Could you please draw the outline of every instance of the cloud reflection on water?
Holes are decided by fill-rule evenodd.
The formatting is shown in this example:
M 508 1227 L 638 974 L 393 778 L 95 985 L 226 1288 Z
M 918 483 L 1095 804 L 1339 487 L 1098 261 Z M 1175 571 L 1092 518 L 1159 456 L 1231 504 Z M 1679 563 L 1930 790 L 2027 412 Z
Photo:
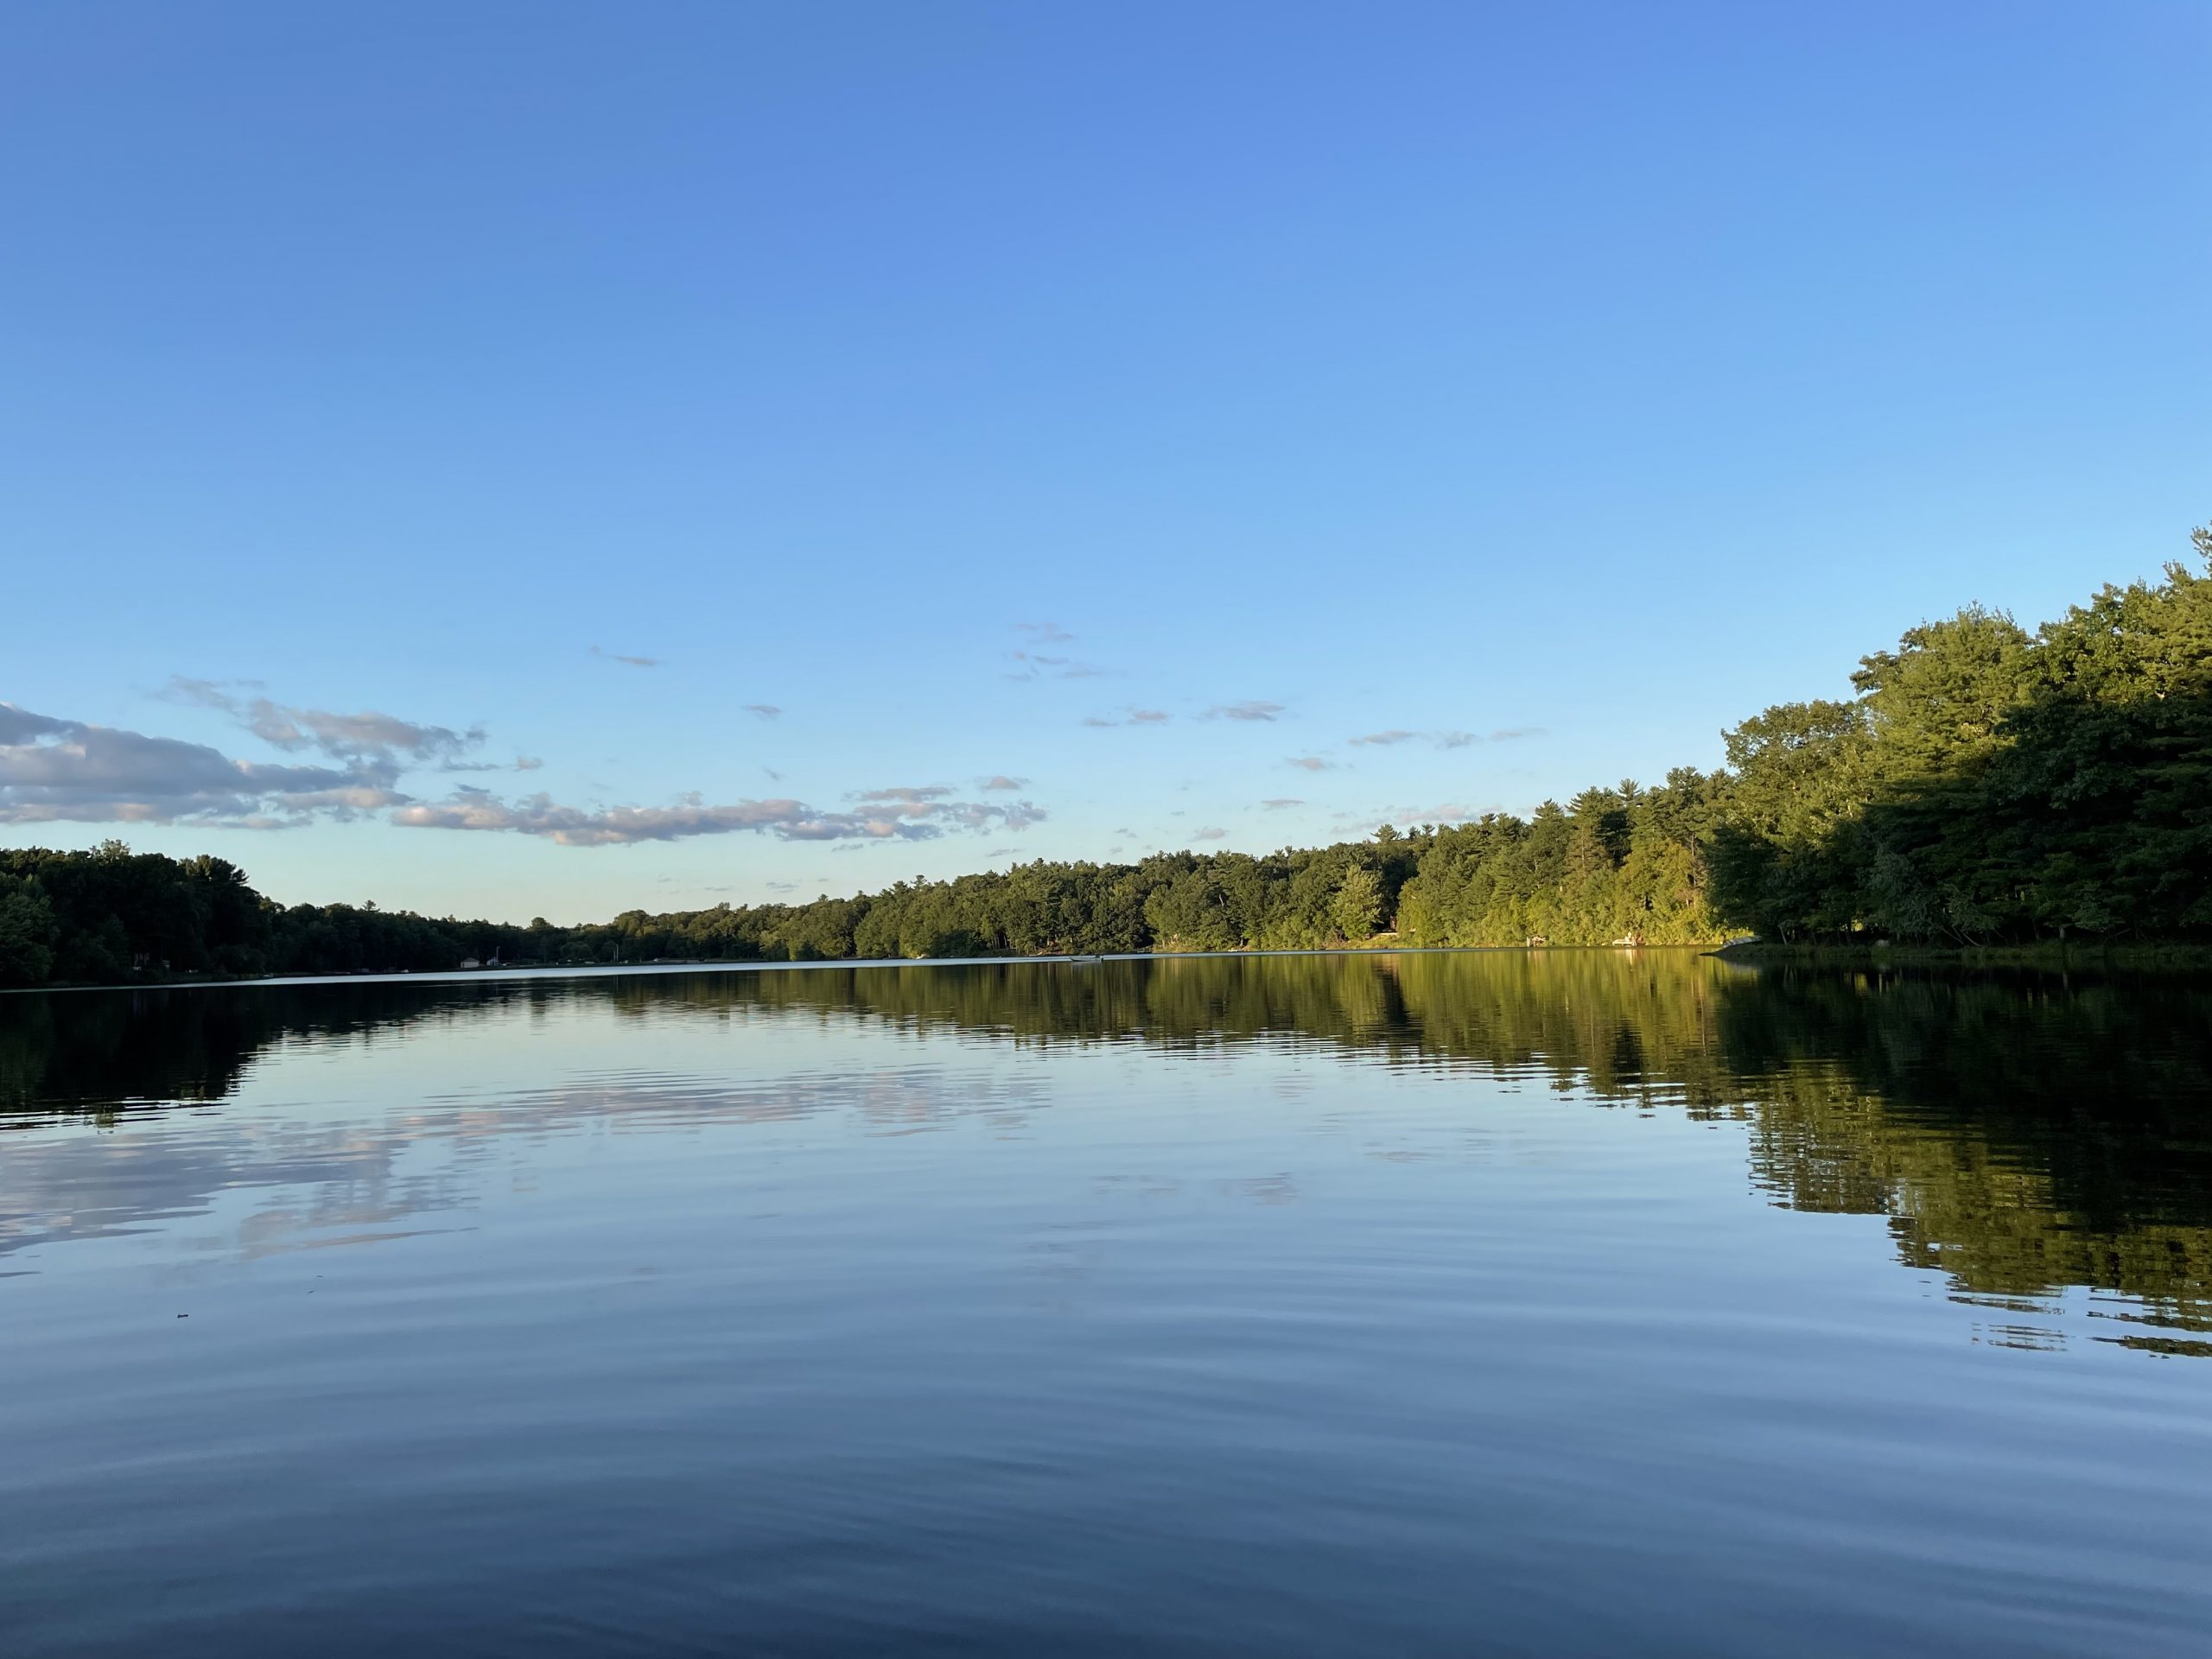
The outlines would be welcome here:
M 2212 993 L 2188 981 L 1745 971 L 1681 952 L 1306 957 L 693 973 L 560 980 L 326 985 L 16 997 L 0 1003 L 0 1123 L 22 1131 L 63 1115 L 106 1128 L 101 1135 L 0 1134 L 0 1252 L 150 1229 L 205 1212 L 226 1192 L 281 1194 L 235 1241 L 240 1248 L 395 1235 L 399 1224 L 471 1208 L 470 1160 L 503 1138 L 791 1123 L 826 1113 L 849 1114 L 863 1135 L 896 1137 L 977 1120 L 993 1135 L 1016 1135 L 1054 1099 L 1057 1074 L 1003 1061 L 1070 1045 L 1202 1058 L 1253 1047 L 1306 1058 L 1268 1084 L 1287 1104 L 1356 1065 L 1460 1072 L 1507 1089 L 1538 1083 L 1585 1103 L 1743 1123 L 1754 1189 L 1790 1210 L 1885 1216 L 1903 1265 L 1942 1274 L 1960 1298 L 1996 1299 L 1986 1339 L 2032 1345 L 2051 1298 L 2075 1286 L 2122 1292 L 2094 1310 L 2128 1344 L 2183 1352 L 2212 1322 L 2212 1154 L 2192 1128 L 2212 1098 Z M 634 1070 L 435 1090 L 371 1114 L 259 1110 L 264 1091 L 397 1042 L 419 1058 L 444 1040 L 524 1042 L 548 1022 L 595 1019 L 689 1033 L 722 1026 L 762 1037 L 838 1028 L 887 1039 L 949 1035 L 975 1060 L 719 1077 Z M 1253 1202 L 1287 1202 L 1297 1191 L 1287 1173 L 1258 1172 L 1238 1188 Z M 1415 1166 L 1452 1147 L 1382 1140 L 1367 1149 L 1382 1161 Z M 191 1133 L 133 1134 L 137 1115 L 192 1110 Z

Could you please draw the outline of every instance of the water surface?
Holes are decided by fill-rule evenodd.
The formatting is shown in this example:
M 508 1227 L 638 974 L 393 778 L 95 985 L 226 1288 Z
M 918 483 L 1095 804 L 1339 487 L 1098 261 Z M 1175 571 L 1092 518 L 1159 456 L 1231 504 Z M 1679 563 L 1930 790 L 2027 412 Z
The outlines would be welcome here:
M 385 1653 L 2204 1654 L 2212 1630 L 2212 990 L 2184 980 L 1751 972 L 1682 952 L 1319 957 L 888 967 L 0 997 L 0 1624 L 10 1654 Z

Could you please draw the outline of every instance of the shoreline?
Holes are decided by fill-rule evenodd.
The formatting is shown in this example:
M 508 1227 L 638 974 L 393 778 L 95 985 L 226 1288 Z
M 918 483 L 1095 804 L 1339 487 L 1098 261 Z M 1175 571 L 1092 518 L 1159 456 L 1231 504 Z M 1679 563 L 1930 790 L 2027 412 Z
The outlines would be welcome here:
M 0 987 L 0 998 L 61 993 L 272 988 L 348 984 L 511 982 L 536 978 L 577 978 L 694 972 L 758 972 L 870 968 L 1051 965 L 1242 957 L 1374 957 L 1409 955 L 1692 952 L 1744 968 L 1793 967 L 1830 969 L 1993 969 L 2212 971 L 2212 944 L 2117 944 L 2045 942 L 2029 945 L 1932 946 L 1872 943 L 1793 944 L 1758 940 L 1719 944 L 1428 945 L 1362 944 L 1316 947 L 930 957 L 855 957 L 784 960 L 741 957 L 652 960 L 616 963 L 564 963 L 423 971 L 360 971 L 327 975 L 195 976 L 120 982 Z
M 68 992 L 172 990 L 362 983 L 509 982 L 541 977 L 597 977 L 631 974 L 1034 964 L 1080 966 L 1103 963 L 1247 957 L 1473 954 L 1664 950 L 1719 954 L 1711 944 L 1678 944 L 1641 945 L 1416 945 L 1392 944 L 1313 947 L 1261 947 L 1220 950 L 1155 950 L 1095 954 L 1049 953 L 936 957 L 849 957 L 801 959 L 723 958 L 659 959 L 620 963 L 542 963 L 443 970 L 368 970 L 327 975 L 196 976 L 110 983 L 60 983 L 0 988 L 0 997 Z

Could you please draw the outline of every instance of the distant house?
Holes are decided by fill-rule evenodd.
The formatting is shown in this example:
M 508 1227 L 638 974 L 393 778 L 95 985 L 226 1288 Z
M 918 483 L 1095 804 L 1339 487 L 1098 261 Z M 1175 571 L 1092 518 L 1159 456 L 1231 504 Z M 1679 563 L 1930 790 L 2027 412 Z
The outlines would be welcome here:
M 460 963 L 461 969 L 464 970 L 477 969 L 483 965 L 477 957 L 464 957 Z

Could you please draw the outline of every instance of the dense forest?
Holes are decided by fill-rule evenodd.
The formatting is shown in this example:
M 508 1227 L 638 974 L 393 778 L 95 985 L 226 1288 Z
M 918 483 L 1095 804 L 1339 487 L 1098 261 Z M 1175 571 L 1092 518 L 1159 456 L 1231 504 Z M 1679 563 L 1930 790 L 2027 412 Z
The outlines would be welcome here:
M 2204 572 L 2174 563 L 2160 582 L 2109 588 L 2031 633 L 2005 614 L 1971 607 L 1863 658 L 1848 697 L 1770 707 L 1727 733 L 1721 770 L 1676 769 L 1656 788 L 1624 781 L 1517 816 L 1379 831 L 1365 841 L 1262 855 L 1160 853 L 1134 864 L 1047 863 L 791 906 L 728 906 L 571 926 L 462 921 L 341 905 L 283 906 L 257 893 L 227 861 L 135 854 L 116 841 L 89 852 L 0 850 L 0 984 L 109 983 L 181 976 L 449 969 L 469 959 L 518 963 L 687 959 L 837 959 L 1314 947 L 1376 941 L 1446 946 L 1705 943 L 1745 932 L 1789 943 L 1878 940 L 1967 946 L 2047 940 L 2212 940 L 2212 526 L 2194 532 Z

